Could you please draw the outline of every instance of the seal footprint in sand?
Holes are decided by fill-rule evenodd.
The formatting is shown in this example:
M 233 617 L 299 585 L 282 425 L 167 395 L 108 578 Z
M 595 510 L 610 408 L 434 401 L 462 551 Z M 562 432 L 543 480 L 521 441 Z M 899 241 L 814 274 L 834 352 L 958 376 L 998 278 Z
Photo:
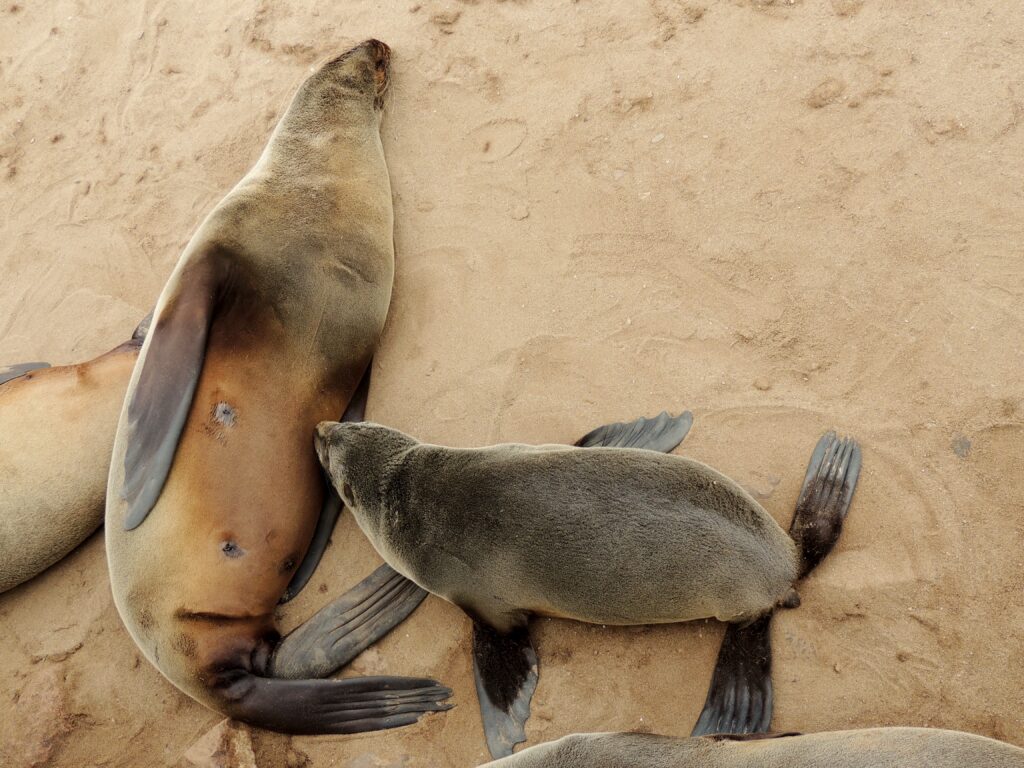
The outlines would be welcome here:
M 116 435 L 108 485 L 105 532 L 112 591 L 119 614 L 142 652 L 178 688 L 215 710 L 257 726 L 294 733 L 345 733 L 390 728 L 415 722 L 423 713 L 447 709 L 449 690 L 430 679 L 390 677 L 321 680 L 370 635 L 379 635 L 423 598 L 418 588 L 386 570 L 371 578 L 349 603 L 325 608 L 300 631 L 280 642 L 273 614 L 281 596 L 293 594 L 321 556 L 337 513 L 308 440 L 316 423 L 344 410 L 361 410 L 357 389 L 367 373 L 389 306 L 394 269 L 392 200 L 380 133 L 383 98 L 388 86 L 390 50 L 372 39 L 328 62 L 302 84 L 255 166 L 210 213 L 189 242 L 158 301 L 152 327 L 131 378 Z
M 524 725 L 538 677 L 538 660 L 528 634 L 528 616 L 536 614 L 614 625 L 672 623 L 712 617 L 729 623 L 706 703 L 694 733 L 766 731 L 772 712 L 770 621 L 774 607 L 799 603 L 792 583 L 808 574 L 833 547 L 849 507 L 862 463 L 857 443 L 828 432 L 819 442 L 811 458 L 789 534 L 738 484 L 698 461 L 659 452 L 673 450 L 686 431 L 666 432 L 672 421 L 662 418 L 600 427 L 572 447 L 511 445 L 459 450 L 422 443 L 396 430 L 374 424 L 320 424 L 315 441 L 320 459 L 362 529 L 388 564 L 425 589 L 461 607 L 473 620 L 473 661 L 486 738 L 492 756 L 510 755 L 515 744 L 525 740 Z

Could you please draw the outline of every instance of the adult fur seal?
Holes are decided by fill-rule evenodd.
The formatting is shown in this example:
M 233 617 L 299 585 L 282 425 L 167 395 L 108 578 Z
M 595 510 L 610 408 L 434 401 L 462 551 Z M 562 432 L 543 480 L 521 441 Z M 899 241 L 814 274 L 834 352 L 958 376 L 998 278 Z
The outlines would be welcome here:
M 0 496 L 0 592 L 13 588 L 58 562 L 97 529 L 102 521 L 109 460 L 116 425 L 130 377 L 150 320 L 148 316 L 137 328 L 130 339 L 92 361 L 54 368 L 45 363 L 29 363 L 0 369 Z
M 386 562 L 422 587 L 462 607 L 474 621 L 474 667 L 488 745 L 493 756 L 511 754 L 513 745 L 525 739 L 523 727 L 538 677 L 537 657 L 526 629 L 529 614 L 539 614 L 613 625 L 666 623 L 713 617 L 729 623 L 698 732 L 766 731 L 772 712 L 769 620 L 777 604 L 795 605 L 794 582 L 815 567 L 837 540 L 859 475 L 860 451 L 856 443 L 828 433 L 817 443 L 788 536 L 753 498 L 731 480 L 698 461 L 642 449 L 659 432 L 648 420 L 596 429 L 574 447 L 509 445 L 461 450 L 426 444 L 395 430 L 375 424 L 321 424 L 315 442 L 321 462 L 362 528 Z M 627 434 L 632 448 L 614 447 Z
M 673 738 L 648 734 L 628 733 L 576 734 L 526 749 L 516 755 L 490 762 L 480 768 L 879 768 L 883 767 L 914 768 L 1020 768 L 1024 767 L 1024 749 L 985 737 L 956 731 L 922 728 L 874 728 L 803 735 L 787 734 L 778 736 Z
M 324 482 L 308 440 L 317 421 L 357 405 L 352 399 L 375 350 L 389 304 L 394 269 L 392 196 L 378 127 L 389 78 L 389 48 L 371 39 L 327 63 L 302 84 L 255 166 L 212 211 L 189 242 L 158 301 L 152 329 L 133 372 L 115 440 L 107 494 L 106 538 L 113 597 L 124 623 L 144 654 L 178 688 L 219 712 L 260 727 L 294 733 L 346 733 L 394 727 L 414 722 L 425 712 L 444 709 L 449 690 L 429 679 L 386 677 L 318 681 L 339 662 L 334 639 L 346 636 L 345 611 L 325 610 L 312 619 L 313 642 L 279 643 L 273 611 L 296 573 L 321 556 L 332 524 L 323 525 Z M 406 612 L 421 596 L 385 575 L 366 597 L 380 610 Z

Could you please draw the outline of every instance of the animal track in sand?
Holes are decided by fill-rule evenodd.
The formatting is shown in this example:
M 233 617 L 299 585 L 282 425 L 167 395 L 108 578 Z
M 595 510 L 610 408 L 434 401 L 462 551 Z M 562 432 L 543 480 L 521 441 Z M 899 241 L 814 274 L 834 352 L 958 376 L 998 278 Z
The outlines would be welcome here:
M 511 155 L 519 148 L 525 139 L 528 132 L 526 124 L 522 121 L 517 119 L 495 119 L 482 124 L 475 128 L 467 134 L 465 141 L 469 149 L 485 162 L 495 162 Z

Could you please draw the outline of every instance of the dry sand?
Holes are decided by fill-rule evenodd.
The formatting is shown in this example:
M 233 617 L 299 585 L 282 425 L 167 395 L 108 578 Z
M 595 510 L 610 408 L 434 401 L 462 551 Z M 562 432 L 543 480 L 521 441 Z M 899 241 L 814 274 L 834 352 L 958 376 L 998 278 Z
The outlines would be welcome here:
M 743 483 L 783 524 L 788 521 L 807 457 L 820 433 L 833 425 L 857 435 L 864 445 L 864 473 L 840 547 L 801 589 L 805 604 L 775 620 L 776 729 L 810 731 L 891 724 L 957 727 L 1024 745 L 1024 394 L 1024 252 L 1024 5 L 1007 2 L 926 3 L 913 0 L 651 0 L 647 2 L 400 2 L 380 11 L 372 2 L 13 2 L 0 11 L 0 360 L 82 361 L 122 341 L 152 304 L 194 226 L 254 161 L 294 88 L 314 62 L 370 35 L 393 45 L 395 82 L 383 131 L 394 188 L 398 266 L 392 309 L 371 392 L 369 415 L 429 440 L 464 446 L 506 441 L 571 441 L 598 423 L 690 407 L 697 421 L 681 452 L 713 464 Z M 171 766 L 221 718 L 176 691 L 140 655 L 121 625 L 109 594 L 101 535 L 56 568 L 0 599 L 0 739 L 8 766 Z M 700 710 L 722 630 L 716 623 L 617 630 L 544 619 L 533 627 L 543 669 L 528 728 L 531 743 L 579 730 L 634 729 L 687 734 Z M 471 676 L 469 623 L 456 608 L 431 597 L 411 619 L 352 666 L 357 673 L 430 674 L 454 686 L 456 709 L 406 729 L 356 737 L 297 738 L 252 732 L 258 765 L 381 767 L 472 766 L 486 758 Z M 288 628 L 368 573 L 379 559 L 347 516 L 311 588 L 283 612 Z

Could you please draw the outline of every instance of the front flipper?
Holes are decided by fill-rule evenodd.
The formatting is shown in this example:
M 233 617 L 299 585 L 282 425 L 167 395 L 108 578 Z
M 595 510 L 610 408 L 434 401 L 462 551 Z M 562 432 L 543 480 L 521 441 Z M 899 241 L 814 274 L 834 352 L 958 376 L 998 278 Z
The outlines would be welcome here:
M 821 562 L 834 546 L 840 534 L 858 481 L 861 465 L 861 449 L 853 438 L 838 438 L 835 432 L 830 431 L 820 438 L 812 455 L 798 499 L 794 516 L 790 528 L 790 535 L 798 545 L 801 560 L 799 578 L 803 578 Z
M 636 448 L 668 453 L 675 449 L 685 438 L 693 422 L 692 412 L 685 411 L 676 417 L 671 417 L 666 410 L 652 419 L 642 417 L 632 422 L 619 422 L 597 427 L 575 443 L 576 447 L 613 447 Z
M 443 703 L 451 694 L 450 690 L 432 679 L 395 677 L 366 677 L 337 680 L 285 680 L 256 676 L 238 669 L 221 673 L 215 683 L 224 703 L 224 711 L 232 717 L 258 727 L 290 734 L 345 734 L 394 728 L 414 723 L 425 713 L 448 710 L 454 705 Z
M 428 593 L 386 565 L 382 566 L 355 587 L 328 605 L 285 637 L 276 648 L 270 663 L 270 672 L 274 677 L 294 679 L 327 677 L 386 634 L 411 614 L 425 598 Z
M 304 557 L 295 572 L 279 603 L 283 604 L 291 600 L 304 588 L 315 571 L 327 547 L 341 512 L 341 500 L 328 475 L 324 471 L 324 502 L 313 537 Z M 367 367 L 341 419 L 342 422 L 358 422 L 364 420 L 372 365 L 372 361 Z
M 704 708 L 690 736 L 714 734 L 741 734 L 766 732 L 770 724 L 773 706 L 773 693 L 771 677 L 770 613 L 747 625 L 732 624 L 728 625 L 718 657 Z
M 51 364 L 44 362 L 31 362 L 27 363 L 17 364 L 5 367 L 0 367 L 0 385 L 6 382 L 20 377 L 32 371 L 45 368 L 49 368 Z
M 530 714 L 530 703 L 539 678 L 537 656 L 532 646 L 525 622 L 507 633 L 502 633 L 482 621 L 474 619 L 473 636 L 473 660 L 476 685 L 486 739 L 490 753 L 495 759 L 513 754 L 514 745 L 526 740 L 524 725 Z
M 734 734 L 724 733 L 707 735 L 707 738 L 716 741 L 730 741 L 743 742 L 784 738 L 794 737 L 802 735 L 802 732 L 789 731 L 791 732 Z
M 124 530 L 132 530 L 142 523 L 160 496 L 174 457 L 204 362 L 208 334 L 223 282 L 223 260 L 216 253 L 197 258 L 181 270 L 176 284 L 157 315 L 150 331 L 149 345 L 138 380 L 127 405 L 128 434 L 124 465 L 124 479 L 121 495 L 127 502 Z

